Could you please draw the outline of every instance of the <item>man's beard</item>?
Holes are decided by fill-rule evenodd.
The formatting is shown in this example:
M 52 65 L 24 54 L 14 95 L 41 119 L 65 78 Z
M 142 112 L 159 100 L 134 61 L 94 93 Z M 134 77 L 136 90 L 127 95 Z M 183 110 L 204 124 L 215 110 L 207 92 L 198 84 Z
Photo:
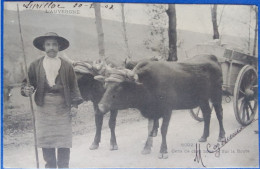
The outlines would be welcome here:
M 56 57 L 58 52 L 53 50 L 48 51 L 46 52 L 48 56 L 53 58 Z

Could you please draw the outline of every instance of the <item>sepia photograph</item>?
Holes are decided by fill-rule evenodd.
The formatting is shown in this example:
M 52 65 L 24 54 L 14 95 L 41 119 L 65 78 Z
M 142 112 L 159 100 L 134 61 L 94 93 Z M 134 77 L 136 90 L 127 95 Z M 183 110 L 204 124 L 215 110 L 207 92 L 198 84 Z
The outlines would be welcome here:
M 3 1 L 3 49 L 2 54 L 3 74 L 2 152 L 2 164 L 4 168 L 259 168 L 258 54 L 258 5 L 220 4 L 174 4 L 140 3 L 85 2 L 35 1 Z

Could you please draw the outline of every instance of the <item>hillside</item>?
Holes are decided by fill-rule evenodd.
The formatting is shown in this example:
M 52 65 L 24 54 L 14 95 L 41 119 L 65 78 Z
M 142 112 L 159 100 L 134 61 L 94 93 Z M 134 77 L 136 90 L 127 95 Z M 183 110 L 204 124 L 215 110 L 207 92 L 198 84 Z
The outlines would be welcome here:
M 94 60 L 98 59 L 98 52 L 97 37 L 95 21 L 93 18 L 82 17 L 66 15 L 57 15 L 36 11 L 29 11 L 21 11 L 21 17 L 22 31 L 24 40 L 26 55 L 28 59 L 28 64 L 39 56 L 42 56 L 42 52 L 33 47 L 32 42 L 34 38 L 47 32 L 52 31 L 57 32 L 59 35 L 64 36 L 70 41 L 70 47 L 65 52 L 65 54 L 75 60 Z M 17 13 L 13 11 L 4 10 L 4 66 L 11 74 L 11 81 L 16 82 L 22 79 L 21 74 L 22 52 L 17 17 Z M 124 42 L 122 34 L 122 26 L 121 22 L 109 20 L 103 20 L 103 26 L 105 38 L 105 44 L 106 56 L 116 63 L 122 64 L 126 57 L 126 51 L 124 46 Z M 127 24 L 127 32 L 129 40 L 129 46 L 134 60 L 153 57 L 158 55 L 157 53 L 148 49 L 144 46 L 144 42 L 150 35 L 149 30 L 149 26 L 145 25 L 131 24 Z M 199 43 L 203 43 L 208 41 L 212 38 L 211 35 L 182 30 L 178 30 L 178 38 L 182 43 L 178 51 L 178 56 L 181 61 L 185 56 L 185 51 Z M 245 40 L 238 37 L 227 36 L 223 36 L 222 41 L 230 43 L 236 42 L 237 46 L 244 48 L 245 44 Z

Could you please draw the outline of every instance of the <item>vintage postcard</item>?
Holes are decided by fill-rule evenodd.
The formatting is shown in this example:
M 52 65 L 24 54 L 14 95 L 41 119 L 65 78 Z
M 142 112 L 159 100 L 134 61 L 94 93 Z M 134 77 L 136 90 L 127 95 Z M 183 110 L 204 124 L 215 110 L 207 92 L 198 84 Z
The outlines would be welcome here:
M 3 164 L 3 168 L 154 168 L 236 168 L 259 167 L 258 76 L 258 7 L 254 5 L 200 4 L 115 3 L 40 1 L 4 1 L 3 22 L 3 99 Z

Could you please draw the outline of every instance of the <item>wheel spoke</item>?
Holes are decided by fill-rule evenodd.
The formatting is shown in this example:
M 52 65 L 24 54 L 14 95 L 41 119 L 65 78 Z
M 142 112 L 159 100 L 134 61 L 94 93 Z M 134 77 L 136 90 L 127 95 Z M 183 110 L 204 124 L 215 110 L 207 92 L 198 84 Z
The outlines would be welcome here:
M 245 108 L 246 110 L 247 120 L 251 119 L 249 117 L 249 111 L 247 105 Z
M 244 95 L 246 94 L 240 89 L 239 88 L 239 92 L 240 92 Z
M 254 113 L 254 111 L 250 102 L 248 102 L 248 105 L 252 113 Z
M 242 103 L 243 105 L 240 111 L 242 111 L 242 119 L 241 117 L 242 121 L 245 121 L 245 110 L 244 103 Z
M 242 117 L 241 121 L 244 122 L 245 122 L 245 112 L 244 109 L 242 113 Z

